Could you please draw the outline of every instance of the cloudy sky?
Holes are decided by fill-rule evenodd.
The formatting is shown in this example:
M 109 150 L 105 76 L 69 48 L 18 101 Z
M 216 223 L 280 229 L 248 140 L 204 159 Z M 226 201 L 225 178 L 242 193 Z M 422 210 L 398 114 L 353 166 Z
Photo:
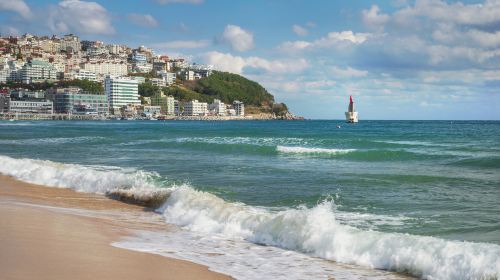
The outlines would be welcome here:
M 0 31 L 2 35 L 21 35 L 27 32 L 40 35 L 75 33 L 84 38 L 134 46 L 144 45 L 153 48 L 157 54 L 166 54 L 172 57 L 183 56 L 194 62 L 213 64 L 218 69 L 241 74 L 262 84 L 280 101 L 287 103 L 294 113 L 310 118 L 341 119 L 347 106 L 349 95 L 354 96 L 361 119 L 500 119 L 500 0 L 471 1 L 409 0 L 370 1 L 270 0 L 237 1 L 231 0 L 101 0 L 91 1 L 69 0 L 0 0 Z

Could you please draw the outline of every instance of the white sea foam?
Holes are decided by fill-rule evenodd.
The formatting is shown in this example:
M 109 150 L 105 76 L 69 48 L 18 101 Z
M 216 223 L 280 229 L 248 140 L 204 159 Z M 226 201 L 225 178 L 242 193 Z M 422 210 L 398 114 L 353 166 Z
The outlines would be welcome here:
M 243 144 L 265 146 L 273 146 L 277 144 L 282 144 L 286 143 L 291 144 L 302 144 L 307 143 L 307 140 L 299 138 L 283 137 L 276 138 L 272 137 L 185 137 L 181 138 L 175 138 L 175 142 L 191 142 L 198 143 L 221 144 Z
M 82 136 L 78 137 L 64 137 L 42 138 L 18 139 L 1 139 L 0 144 L 19 145 L 40 145 L 55 144 L 72 143 L 76 143 L 89 142 L 95 140 L 104 139 L 104 137 L 94 136 Z
M 500 279 L 500 246 L 495 244 L 452 241 L 438 238 L 396 233 L 386 233 L 358 228 L 341 222 L 344 215 L 336 211 L 332 201 L 326 201 L 312 208 L 301 207 L 296 209 L 275 210 L 250 206 L 240 203 L 228 202 L 212 194 L 195 190 L 188 186 L 170 187 L 168 198 L 162 207 L 156 210 L 164 216 L 166 221 L 180 226 L 206 238 L 223 238 L 240 242 L 249 241 L 253 243 L 270 245 L 341 263 L 360 265 L 369 268 L 376 268 L 409 273 L 416 276 L 429 279 Z M 80 191 L 104 193 L 118 189 L 124 189 L 136 196 L 149 196 L 157 190 L 158 174 L 130 169 L 63 164 L 50 161 L 27 159 L 16 159 L 0 155 L 0 173 L 13 176 L 24 181 L 50 186 L 70 188 Z M 181 248 L 188 251 L 192 248 Z
M 180 187 L 172 192 L 164 206 L 160 209 L 168 222 L 173 223 L 193 231 L 226 236 L 230 238 L 239 238 L 256 243 L 270 245 L 306 253 L 315 256 L 343 263 L 355 264 L 367 267 L 384 269 L 403 272 L 427 279 L 500 279 L 500 246 L 493 244 L 449 241 L 437 238 L 395 233 L 385 233 L 360 229 L 338 223 L 332 202 L 325 202 L 313 208 L 290 209 L 277 212 L 248 206 L 238 203 L 229 203 L 211 194 L 195 190 L 188 187 Z
M 350 152 L 357 151 L 354 149 L 341 149 L 319 148 L 314 148 L 295 146 L 282 146 L 278 145 L 276 148 L 277 151 L 282 153 L 301 154 L 331 154 L 329 155 L 345 154 Z
M 281 280 L 295 280 L 310 279 L 325 280 L 332 279 L 353 280 L 357 279 L 370 280 L 394 280 L 409 279 L 398 274 L 380 270 L 375 270 L 352 265 L 341 264 L 313 257 L 302 253 L 269 246 L 263 246 L 236 239 L 230 239 L 218 236 L 200 234 L 192 231 L 155 232 L 141 231 L 112 244 L 117 247 L 182 259 L 206 265 L 215 271 L 230 275 L 237 279 L 244 280 L 264 279 Z
M 131 169 L 126 169 L 113 167 L 97 166 L 85 166 L 74 164 L 64 164 L 46 160 L 24 159 L 16 159 L 5 156 L 0 156 L 0 173 L 12 176 L 23 181 L 31 183 L 55 187 L 66 188 L 70 188 L 78 191 L 94 193 L 104 193 L 119 189 L 124 189 L 131 190 L 138 195 L 147 195 L 157 189 L 153 181 L 160 176 L 155 173 Z

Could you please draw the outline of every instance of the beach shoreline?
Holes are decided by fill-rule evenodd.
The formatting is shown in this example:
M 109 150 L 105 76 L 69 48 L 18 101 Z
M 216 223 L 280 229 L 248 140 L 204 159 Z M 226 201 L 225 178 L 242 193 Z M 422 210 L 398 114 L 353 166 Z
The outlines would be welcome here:
M 116 201 L 100 195 L 76 192 L 69 189 L 46 187 L 22 182 L 8 176 L 0 175 L 0 247 L 0 279 L 179 279 L 232 279 L 228 276 L 211 271 L 205 266 L 182 260 L 114 247 L 110 244 L 130 234 L 136 229 L 146 227 L 151 230 L 168 230 L 169 225 L 154 221 L 160 217 L 152 217 L 151 221 L 139 220 L 136 224 L 125 218 L 125 213 L 140 216 L 155 215 L 145 208 Z M 109 215 L 100 215 L 101 212 Z

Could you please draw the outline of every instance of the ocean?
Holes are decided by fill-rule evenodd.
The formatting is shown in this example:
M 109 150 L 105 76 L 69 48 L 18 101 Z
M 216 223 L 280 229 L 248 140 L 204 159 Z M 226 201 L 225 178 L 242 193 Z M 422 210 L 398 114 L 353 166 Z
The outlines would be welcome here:
M 139 231 L 136 235 L 116 242 L 115 246 L 180 258 L 208 265 L 212 269 L 243 279 L 396 279 L 411 277 L 430 279 L 500 279 L 500 121 L 365 121 L 352 125 L 339 121 L 304 121 L 83 121 L 30 121 L 0 122 L 0 172 L 28 182 L 89 192 L 104 193 L 126 192 L 138 200 L 156 199 L 160 201 L 155 211 L 167 222 L 178 226 L 178 231 L 168 233 Z

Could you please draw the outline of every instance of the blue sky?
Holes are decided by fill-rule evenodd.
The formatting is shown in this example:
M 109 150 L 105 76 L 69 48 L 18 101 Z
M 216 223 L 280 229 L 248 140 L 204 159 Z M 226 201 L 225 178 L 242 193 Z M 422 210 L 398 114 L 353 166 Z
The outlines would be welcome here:
M 183 0 L 106 1 L 56 0 L 0 0 L 0 31 L 2 35 L 21 35 L 27 32 L 40 35 L 75 33 L 86 39 L 101 40 L 107 43 L 127 44 L 132 47 L 143 45 L 153 48 L 157 54 L 188 57 L 192 62 L 213 64 L 217 69 L 238 73 L 261 83 L 281 102 L 287 103 L 292 112 L 309 118 L 340 119 L 347 107 L 349 95 L 353 95 L 361 119 L 500 119 L 500 0 L 493 0 L 460 2 L 439 0 L 339 1 L 310 1 L 288 0 L 275 1 Z

